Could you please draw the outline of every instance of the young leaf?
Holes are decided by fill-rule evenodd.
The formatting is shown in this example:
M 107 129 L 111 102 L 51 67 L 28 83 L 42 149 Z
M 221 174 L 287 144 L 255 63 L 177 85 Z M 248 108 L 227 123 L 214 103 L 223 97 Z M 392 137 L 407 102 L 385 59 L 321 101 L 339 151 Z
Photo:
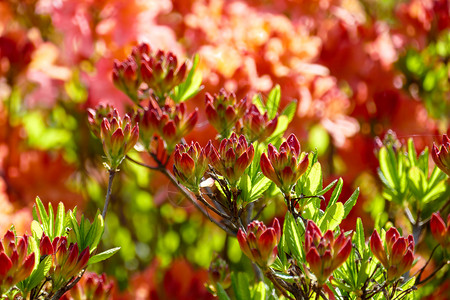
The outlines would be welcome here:
M 198 53 L 194 58 L 192 67 L 187 76 L 184 82 L 175 87 L 173 92 L 172 99 L 177 103 L 185 101 L 193 97 L 201 90 L 202 76 L 201 72 L 197 70 L 199 59 Z
M 281 90 L 279 85 L 277 84 L 269 93 L 266 108 L 267 106 L 267 112 L 269 119 L 273 119 L 276 116 L 278 109 L 281 97 Z
M 217 283 L 217 295 L 219 299 L 220 300 L 231 300 L 224 289 L 223 288 L 220 284 L 221 283 Z
M 262 112 L 266 111 L 266 108 L 264 104 L 263 103 L 262 99 L 261 94 L 258 93 L 253 97 L 252 102 L 257 107 L 260 112 Z
M 304 258 L 303 252 L 302 241 L 302 237 L 304 234 L 305 229 L 301 230 L 298 225 L 293 216 L 287 212 L 286 217 L 284 224 L 283 235 L 287 246 L 294 258 L 299 261 L 304 261 L 303 256 Z
M 349 199 L 345 202 L 344 207 L 344 218 L 348 215 L 353 207 L 356 203 L 357 199 L 359 195 L 359 186 L 352 194 Z
M 326 187 L 316 194 L 318 195 L 321 196 L 319 195 L 323 195 L 331 189 L 338 181 L 336 178 L 333 182 L 332 182 Z
M 48 235 L 49 229 L 49 218 L 47 214 L 46 210 L 42 202 L 39 197 L 36 197 L 36 204 L 39 215 L 41 224 L 42 224 L 44 232 L 46 232 Z M 39 220 L 39 219 L 37 220 L 38 222 Z
M 342 190 L 343 185 L 343 181 L 342 178 L 339 178 L 337 185 L 334 190 L 331 196 L 330 200 L 328 204 L 327 209 L 336 203 Z
M 65 208 L 63 203 L 61 201 L 58 205 L 57 213 L 56 216 L 56 220 L 54 236 L 57 237 L 57 236 L 61 236 L 64 234 L 65 214 Z
M 282 112 L 281 115 L 286 116 L 288 119 L 289 124 L 293 119 L 295 115 L 295 113 L 297 109 L 297 100 L 294 100 L 289 103 Z
M 304 195 L 308 196 L 315 195 L 322 187 L 322 173 L 321 166 L 319 162 L 318 162 L 314 164 L 309 173 L 306 182 L 305 187 L 303 190 Z
M 264 282 L 263 281 L 259 281 L 255 287 L 254 287 L 252 300 L 265 300 L 266 298 L 266 286 Z
M 89 258 L 88 265 L 94 264 L 105 260 L 109 258 L 120 250 L 120 247 L 116 247 L 105 251 L 101 253 L 95 255 Z
M 250 286 L 248 278 L 246 274 L 244 273 L 232 273 L 231 276 L 232 286 L 237 300 L 246 300 L 251 299 L 250 294 Z
M 342 203 L 341 202 L 337 202 L 325 210 L 325 213 L 321 219 L 319 223 L 319 228 L 324 232 L 329 229 L 330 230 L 334 230 L 334 228 L 340 224 L 343 219 L 344 215 L 344 208 Z
M 49 201 L 48 205 L 49 223 L 49 230 L 48 234 L 51 239 L 53 240 L 54 236 L 54 216 L 53 207 L 51 203 Z

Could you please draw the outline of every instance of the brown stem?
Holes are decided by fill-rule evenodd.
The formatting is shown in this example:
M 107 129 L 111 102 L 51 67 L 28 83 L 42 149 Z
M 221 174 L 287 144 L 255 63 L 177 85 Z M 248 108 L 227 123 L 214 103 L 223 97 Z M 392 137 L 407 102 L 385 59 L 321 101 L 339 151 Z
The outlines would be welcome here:
M 85 269 L 84 269 L 75 279 L 65 286 L 57 291 L 52 297 L 50 300 L 59 300 L 64 294 L 75 286 L 80 280 L 83 275 L 84 275 Z
M 106 196 L 105 201 L 104 207 L 102 213 L 102 218 L 105 219 L 106 215 L 106 214 L 110 200 L 111 197 L 112 185 L 114 177 L 114 176 L 116 172 L 115 170 L 110 170 L 109 173 L 109 178 L 107 192 Z
M 295 299 L 288 295 L 285 290 L 280 284 L 278 281 L 278 280 L 274 275 L 271 269 L 270 268 L 266 270 L 265 275 L 274 285 L 276 289 L 280 291 L 284 297 L 291 300 L 295 300 Z

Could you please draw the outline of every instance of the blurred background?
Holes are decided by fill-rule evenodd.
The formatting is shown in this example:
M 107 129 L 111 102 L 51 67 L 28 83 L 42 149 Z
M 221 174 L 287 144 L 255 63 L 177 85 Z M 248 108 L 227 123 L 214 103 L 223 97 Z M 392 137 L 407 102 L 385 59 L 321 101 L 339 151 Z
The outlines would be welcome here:
M 207 123 L 204 108 L 204 92 L 216 93 L 222 87 L 241 98 L 259 93 L 264 97 L 277 84 L 281 86 L 282 108 L 294 99 L 298 101 L 295 119 L 286 133 L 296 133 L 305 152 L 317 149 L 326 176 L 325 185 L 338 177 L 344 178 L 343 199 L 347 199 L 358 185 L 362 189 L 357 205 L 341 227 L 352 230 L 358 217 L 364 217 L 365 227 L 370 230 L 376 222 L 385 222 L 394 216 L 385 213 L 385 202 L 381 194 L 381 183 L 378 178 L 375 137 L 383 137 L 389 129 L 395 130 L 400 142 L 412 137 L 419 152 L 448 131 L 450 111 L 450 9 L 448 0 L 251 0 L 245 1 L 223 0 L 1 0 L 0 8 L 0 232 L 5 232 L 13 223 L 19 233 L 25 233 L 32 219 L 31 210 L 35 197 L 55 204 L 62 200 L 68 209 L 77 206 L 91 219 L 103 204 L 108 174 L 102 165 L 102 145 L 88 130 L 86 109 L 107 101 L 124 113 L 131 103 L 127 97 L 114 87 L 111 76 L 114 59 L 123 60 L 138 42 L 148 42 L 153 49 L 171 50 L 182 60 L 199 53 L 204 90 L 188 103 L 189 109 L 199 106 L 200 120 L 186 141 L 197 140 L 203 145 L 216 134 Z M 116 179 L 103 242 L 103 248 L 122 247 L 120 252 L 94 271 L 105 273 L 116 282 L 114 299 L 212 299 L 204 287 L 208 275 L 207 270 L 214 252 L 220 252 L 237 270 L 248 268 L 249 263 L 242 255 L 236 240 L 227 236 L 196 211 L 167 180 L 135 165 L 125 163 Z M 273 199 L 261 218 L 283 217 L 285 209 L 281 199 Z

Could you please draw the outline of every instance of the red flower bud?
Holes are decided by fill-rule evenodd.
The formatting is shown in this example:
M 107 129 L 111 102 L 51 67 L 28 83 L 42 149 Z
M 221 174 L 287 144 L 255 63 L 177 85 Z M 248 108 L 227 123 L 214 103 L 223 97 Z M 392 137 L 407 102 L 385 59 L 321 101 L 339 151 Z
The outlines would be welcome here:
M 261 169 L 262 173 L 276 184 L 284 194 L 288 195 L 299 178 L 307 169 L 309 162 L 307 153 L 301 160 L 299 160 L 301 151 L 300 148 L 300 144 L 294 134 L 291 134 L 285 142 L 280 147 L 280 151 L 279 153 L 272 144 L 269 144 L 268 149 L 268 153 L 263 153 L 260 160 Z
M 2 290 L 7 290 L 19 282 L 25 279 L 30 275 L 34 268 L 35 262 L 35 256 L 34 252 L 28 255 L 28 236 L 16 237 L 12 231 L 8 230 L 0 242 L 0 295 Z
M 449 250 L 450 244 L 450 214 L 448 215 L 447 220 L 447 224 L 445 224 L 439 213 L 433 213 L 430 222 L 430 226 L 431 232 L 436 241 L 445 249 Z
M 210 163 L 217 172 L 219 174 L 225 177 L 228 182 L 232 185 L 235 185 L 245 171 L 245 170 L 251 163 L 254 157 L 254 150 L 253 145 L 248 146 L 247 142 L 244 136 L 240 135 L 239 140 L 234 132 L 229 139 L 223 139 L 220 144 L 218 151 L 214 148 L 210 140 L 206 148 L 207 155 Z
M 222 88 L 219 93 L 212 96 L 211 94 L 207 93 L 205 97 L 206 105 L 206 115 L 208 120 L 213 127 L 219 132 L 222 137 L 227 137 L 232 129 L 236 124 L 239 119 L 243 117 L 244 114 L 247 107 L 247 99 L 243 98 L 238 104 L 236 100 L 236 96 L 232 93 L 228 93 Z
M 181 183 L 194 193 L 197 193 L 203 176 L 207 168 L 207 160 L 205 152 L 205 149 L 202 149 L 198 142 L 190 144 L 190 146 L 182 144 L 176 145 L 174 157 L 174 163 L 173 170 L 175 175 L 180 183 Z
M 389 281 L 393 281 L 399 278 L 410 269 L 414 260 L 414 241 L 412 235 L 410 235 L 406 238 L 400 236 L 396 228 L 392 227 L 386 232 L 385 241 L 385 248 L 383 245 L 380 237 L 376 229 L 373 233 L 370 239 L 370 247 L 373 254 L 380 262 L 387 271 L 387 278 Z
M 253 103 L 250 108 L 244 115 L 243 121 L 244 131 L 245 135 L 249 137 L 250 142 L 259 141 L 265 141 L 269 137 L 270 137 L 277 127 L 278 117 L 277 115 L 273 120 L 269 120 L 266 112 L 263 116 L 255 105 Z
M 120 164 L 123 160 L 128 152 L 135 146 L 139 138 L 139 128 L 137 124 L 132 127 L 130 116 L 125 115 L 123 121 L 115 110 L 114 117 L 110 120 L 104 118 L 101 124 L 100 136 L 102 140 L 108 168 L 113 170 L 117 169 Z
M 240 228 L 237 235 L 237 238 L 241 248 L 245 255 L 262 268 L 265 269 L 275 261 L 277 254 L 277 246 L 281 237 L 281 230 L 280 225 L 277 219 L 274 219 L 272 227 L 266 227 L 261 221 L 254 221 L 247 226 L 247 231 L 246 233 Z
M 345 262 L 350 255 L 352 247 L 351 240 L 351 236 L 345 237 L 342 231 L 335 240 L 333 232 L 329 230 L 323 235 L 318 226 L 312 221 L 308 220 L 305 235 L 305 243 L 306 261 L 308 262 L 311 271 L 315 276 L 319 284 L 322 285 L 326 282 L 333 272 Z
M 439 168 L 448 175 L 450 176 L 450 139 L 446 134 L 444 135 L 443 136 L 443 142 L 440 148 L 440 150 L 433 142 L 433 147 L 431 152 L 432 156 L 433 159 L 437 167 Z

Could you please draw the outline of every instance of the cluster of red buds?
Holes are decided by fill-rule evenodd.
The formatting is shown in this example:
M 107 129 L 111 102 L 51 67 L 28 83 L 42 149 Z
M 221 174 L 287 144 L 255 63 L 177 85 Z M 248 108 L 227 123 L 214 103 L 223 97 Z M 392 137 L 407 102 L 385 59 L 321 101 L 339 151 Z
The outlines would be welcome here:
M 127 59 L 122 62 L 118 62 L 120 61 L 114 59 L 112 76 L 113 82 L 116 87 L 123 92 L 134 101 L 138 101 L 138 92 L 141 82 L 139 79 L 138 66 L 133 56 L 129 56 Z
M 18 237 L 16 238 L 15 234 L 10 230 L 8 230 L 0 242 L 0 296 L 2 291 L 8 289 L 17 283 L 25 279 L 30 275 L 34 268 L 35 262 L 35 253 L 33 252 L 28 255 L 28 236 Z
M 165 99 L 169 96 L 172 90 L 184 80 L 187 70 L 186 62 L 179 67 L 177 57 L 171 52 L 166 53 L 160 50 L 155 53 L 152 53 L 150 46 L 143 43 L 133 48 L 132 53 L 124 62 L 114 61 L 113 74 L 113 81 L 116 87 L 125 93 L 134 101 L 139 100 L 138 93 L 142 83 L 145 83 L 159 103 L 164 103 Z
M 104 118 L 111 120 L 113 117 L 118 115 L 118 114 L 117 110 L 113 109 L 115 108 L 109 104 L 107 104 L 101 103 L 94 108 L 96 109 L 89 108 L 87 109 L 88 117 L 88 121 L 90 129 L 95 136 L 99 138 L 100 138 L 100 132 L 101 124 Z
M 256 220 L 250 223 L 247 227 L 247 233 L 241 228 L 238 230 L 237 237 L 240 247 L 244 254 L 264 270 L 274 263 L 278 253 L 277 246 L 281 237 L 281 230 L 280 225 L 277 219 L 274 219 L 272 226 L 267 228 L 262 222 Z
M 385 247 L 378 233 L 375 229 L 370 239 L 370 247 L 373 254 L 381 263 L 387 271 L 387 281 L 393 281 L 399 278 L 411 268 L 414 260 L 414 242 L 412 234 L 407 237 L 400 237 L 400 235 L 396 228 L 392 227 L 386 232 L 385 241 Z
M 276 128 L 278 123 L 278 116 L 271 120 L 268 119 L 267 113 L 262 114 L 256 106 L 257 105 L 252 104 L 249 109 L 245 113 L 243 120 L 243 124 L 244 134 L 248 137 L 250 142 L 259 141 L 264 141 L 273 134 Z
M 214 258 L 212 260 L 208 271 L 209 277 L 209 279 L 215 289 L 218 283 L 225 289 L 227 289 L 231 284 L 231 278 L 229 269 L 228 265 L 225 260 L 220 257 L 219 255 L 215 254 Z M 210 286 L 211 290 L 215 291 Z
M 248 146 L 246 138 L 242 135 L 238 138 L 234 132 L 229 139 L 223 139 L 220 144 L 217 151 L 210 141 L 206 147 L 206 152 L 210 163 L 217 173 L 223 176 L 227 180 L 230 185 L 235 186 L 243 174 L 246 169 L 251 163 L 254 157 L 254 150 L 253 145 Z
M 439 213 L 433 213 L 430 222 L 430 226 L 431 232 L 436 241 L 446 250 L 450 250 L 450 213 L 447 217 L 447 225 L 441 217 Z
M 193 143 L 189 146 L 184 144 L 180 144 L 176 145 L 174 157 L 174 162 L 173 171 L 177 178 L 177 180 L 194 193 L 198 193 L 199 187 L 203 176 L 208 166 L 208 162 L 206 154 L 204 149 L 200 146 L 198 142 Z
M 75 288 L 69 291 L 69 295 L 65 295 L 65 299 L 74 300 L 83 300 L 90 299 L 101 300 L 105 300 L 109 299 L 112 292 L 113 287 L 113 283 L 108 281 L 105 274 L 99 275 L 95 273 L 90 272 L 86 272 L 81 279 L 79 283 L 75 287 Z
M 307 169 L 309 163 L 308 154 L 305 155 L 300 159 L 301 150 L 299 141 L 294 134 L 291 134 L 286 141 L 281 144 L 279 153 L 272 144 L 268 144 L 268 154 L 263 153 L 260 162 L 262 173 L 276 184 L 285 195 L 290 195 L 292 188 L 300 177 Z
M 184 80 L 187 69 L 187 65 L 185 61 L 178 69 L 178 61 L 176 56 L 171 52 L 166 53 L 160 50 L 151 55 L 150 53 L 141 55 L 141 73 L 142 79 L 152 91 L 154 96 L 158 99 L 159 102 L 164 101 L 171 91 Z
M 450 176 L 450 139 L 447 135 L 443 135 L 443 142 L 440 148 L 440 150 L 433 142 L 433 146 L 431 154 L 434 161 L 437 167 L 439 168 L 448 175 Z
M 112 119 L 103 118 L 101 125 L 100 135 L 103 145 L 104 152 L 106 156 L 107 165 L 110 170 L 116 170 L 127 154 L 135 145 L 139 138 L 139 128 L 137 124 L 132 127 L 131 119 L 127 114 L 123 119 L 121 119 L 116 109 L 114 109 L 111 115 Z
M 321 231 L 315 223 L 308 219 L 305 235 L 305 243 L 306 261 L 309 263 L 310 269 L 316 278 L 319 285 L 323 285 L 328 279 L 331 276 L 332 272 L 342 265 L 346 261 L 350 254 L 352 249 L 351 236 L 345 237 L 343 232 L 340 233 L 336 239 L 335 239 L 333 231 L 327 230 L 323 236 Z
M 247 98 L 240 99 L 242 100 L 237 103 L 235 93 L 227 93 L 223 88 L 218 93 L 213 96 L 211 94 L 207 93 L 205 97 L 206 107 L 206 115 L 209 122 L 220 134 L 224 138 L 228 137 L 229 133 L 236 124 L 240 118 L 242 118 L 247 108 Z
M 40 241 L 40 251 L 41 257 L 49 255 L 52 255 L 52 267 L 50 270 L 50 275 L 52 276 L 54 289 L 56 290 L 60 288 L 65 284 L 73 277 L 75 276 L 85 268 L 89 260 L 90 256 L 89 247 L 79 252 L 78 243 L 72 243 L 68 245 L 67 237 L 57 237 L 51 242 L 49 237 L 44 234 Z

